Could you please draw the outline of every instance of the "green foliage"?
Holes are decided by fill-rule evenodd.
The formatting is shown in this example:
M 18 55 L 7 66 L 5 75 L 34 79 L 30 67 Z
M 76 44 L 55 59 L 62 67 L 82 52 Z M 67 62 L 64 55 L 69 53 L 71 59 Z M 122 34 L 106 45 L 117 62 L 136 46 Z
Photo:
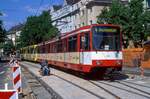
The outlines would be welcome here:
M 142 42 L 146 36 L 150 35 L 149 32 L 150 34 L 147 24 L 150 23 L 150 12 L 144 10 L 143 5 L 143 0 L 131 0 L 129 4 L 128 5 L 124 5 L 119 1 L 121 0 L 113 0 L 111 7 L 108 9 L 104 8 L 102 12 L 98 17 L 98 23 L 104 23 L 117 24 L 121 26 L 122 28 L 122 32 L 125 38 L 126 36 L 128 40 L 132 40 L 136 43 L 142 43 Z
M 0 25 L 0 43 L 5 42 L 6 34 L 6 30 L 4 30 Z
M 7 43 L 3 45 L 4 51 L 4 52 L 9 53 L 11 53 L 15 48 L 12 41 L 10 40 L 11 41 L 7 41 Z
M 0 21 L 0 43 L 4 42 L 6 37 L 6 31 L 3 27 L 3 24 L 1 19 Z M 2 15 L 0 12 L 0 17 Z
M 27 18 L 27 21 L 25 25 L 21 34 L 20 41 L 21 39 L 21 45 L 25 46 L 27 45 L 31 45 L 39 43 L 43 41 L 45 41 L 57 35 L 57 29 L 52 25 L 51 18 L 51 14 L 50 16 L 49 12 L 45 11 L 39 16 L 31 16 Z
M 127 9 L 128 8 L 122 5 L 124 4 L 120 3 L 120 0 L 113 0 L 112 4 L 109 9 L 104 7 L 104 10 L 103 8 L 102 12 L 98 17 L 98 21 L 96 22 L 100 23 L 104 23 L 117 24 L 119 25 L 124 24 L 126 23 L 127 19 L 125 16 L 126 16 Z

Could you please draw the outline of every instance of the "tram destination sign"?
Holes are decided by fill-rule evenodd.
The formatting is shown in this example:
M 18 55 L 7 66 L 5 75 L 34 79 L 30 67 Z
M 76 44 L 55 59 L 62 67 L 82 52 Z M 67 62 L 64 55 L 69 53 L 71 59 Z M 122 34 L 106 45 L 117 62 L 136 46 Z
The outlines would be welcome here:
M 95 32 L 107 32 L 112 33 L 117 32 L 117 29 L 115 28 L 108 28 L 96 27 L 95 30 Z

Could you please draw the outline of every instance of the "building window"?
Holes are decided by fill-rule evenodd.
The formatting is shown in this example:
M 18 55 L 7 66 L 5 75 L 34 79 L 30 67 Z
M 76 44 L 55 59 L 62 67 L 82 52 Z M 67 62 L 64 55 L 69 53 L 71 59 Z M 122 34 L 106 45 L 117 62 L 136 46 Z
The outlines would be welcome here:
M 77 29 L 77 26 L 75 26 L 75 29 Z
M 77 18 L 77 14 L 75 14 L 75 20 Z
M 84 14 L 84 10 L 81 11 L 81 16 L 85 15 Z
M 79 23 L 78 25 L 79 29 L 81 25 Z
M 147 3 L 148 7 L 146 8 L 150 8 L 150 0 L 147 0 Z
M 93 9 L 92 11 L 92 7 L 90 7 L 89 10 L 89 14 L 92 13 Z
M 72 30 L 72 26 L 70 26 L 70 30 Z
M 83 21 L 82 26 L 84 26 L 85 25 Z
M 79 8 L 79 6 L 80 5 L 76 4 L 76 7 Z
M 92 20 L 90 20 L 90 25 L 93 24 Z
M 82 7 L 83 3 L 83 2 L 80 2 Z

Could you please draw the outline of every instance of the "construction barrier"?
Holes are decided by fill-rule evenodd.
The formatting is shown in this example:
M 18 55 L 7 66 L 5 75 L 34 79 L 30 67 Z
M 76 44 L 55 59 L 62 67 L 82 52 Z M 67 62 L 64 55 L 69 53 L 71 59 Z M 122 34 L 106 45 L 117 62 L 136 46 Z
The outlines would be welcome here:
M 0 99 L 18 99 L 18 92 L 15 90 L 8 90 L 8 87 L 6 83 L 5 85 L 5 90 L 0 90 Z
M 138 58 L 137 56 L 141 56 L 142 52 L 143 52 L 143 48 L 134 48 L 130 49 L 124 49 L 123 52 L 123 66 L 135 67 L 133 66 L 135 66 L 134 60 Z
M 21 82 L 21 69 L 18 63 L 15 63 L 13 67 L 12 66 L 13 76 L 13 83 L 14 89 L 18 91 L 18 93 L 21 93 L 22 91 L 22 89 L 21 85 L 22 87 Z
M 145 68 L 150 68 L 150 41 L 148 41 L 144 43 L 144 48 L 143 55 L 142 66 Z
M 9 90 L 4 91 L 6 90 L 2 91 L 1 89 L 0 94 L 0 99 L 18 99 L 18 92 L 17 91 Z
M 148 46 L 144 46 L 143 48 L 139 48 L 125 49 L 123 51 L 123 66 L 135 67 L 136 65 L 134 63 L 135 59 L 137 59 L 139 55 L 141 58 L 140 62 L 142 67 L 145 68 L 150 68 L 150 45 L 146 45 Z

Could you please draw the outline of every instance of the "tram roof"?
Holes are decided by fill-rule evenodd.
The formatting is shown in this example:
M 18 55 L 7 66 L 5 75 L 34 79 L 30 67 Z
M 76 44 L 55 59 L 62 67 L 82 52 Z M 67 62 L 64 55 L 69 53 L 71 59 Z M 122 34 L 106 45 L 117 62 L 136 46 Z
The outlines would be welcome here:
M 94 26 L 106 26 L 119 27 L 119 25 L 109 24 L 94 24 L 90 25 L 84 26 L 70 32 L 62 33 L 61 34 L 61 35 L 49 40 L 44 42 L 43 44 L 43 42 L 38 44 L 39 45 L 47 44 L 51 42 L 54 42 L 59 40 L 59 38 L 63 38 L 67 36 L 72 35 L 75 33 L 76 34 L 78 34 L 79 31 L 79 33 L 83 31 L 81 30 L 89 29 L 90 29 Z M 90 31 L 91 30 L 89 30 L 89 31 Z

